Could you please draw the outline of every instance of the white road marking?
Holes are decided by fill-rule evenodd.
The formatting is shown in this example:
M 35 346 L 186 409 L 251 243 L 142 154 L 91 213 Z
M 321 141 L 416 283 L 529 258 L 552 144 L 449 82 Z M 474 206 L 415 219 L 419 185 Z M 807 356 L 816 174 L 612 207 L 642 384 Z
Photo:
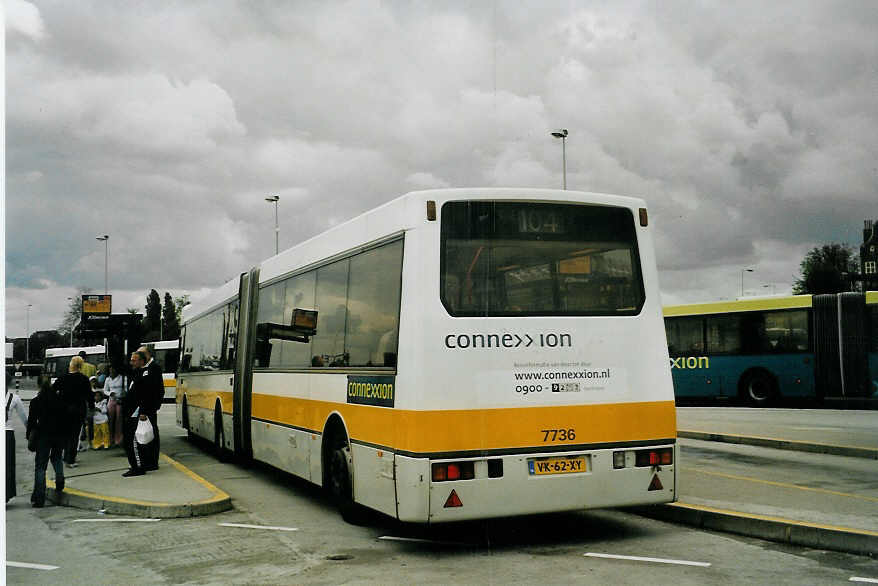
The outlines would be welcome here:
M 46 565 L 21 562 L 7 561 L 6 565 L 10 567 L 15 567 L 32 569 L 45 570 L 53 570 L 58 569 L 58 566 Z
M 157 522 L 161 520 L 157 518 L 95 518 L 93 519 L 76 519 L 71 522 Z
M 852 577 L 848 580 L 852 582 L 874 583 L 878 583 L 878 579 L 871 578 L 857 577 Z
M 277 526 L 266 526 L 245 524 L 229 523 L 219 523 L 218 526 L 233 527 L 241 528 L 258 529 L 281 531 L 298 531 L 298 528 L 283 527 Z
M 394 541 L 405 542 L 420 543 L 453 546 L 463 547 L 469 545 L 465 543 L 451 542 L 447 542 L 416 538 L 392 536 L 379 536 L 378 540 Z
M 586 557 L 594 557 L 610 559 L 614 559 L 634 561 L 640 561 L 658 563 L 707 567 L 711 566 L 711 564 L 706 562 L 702 562 L 656 558 L 617 555 L 590 552 L 583 555 Z

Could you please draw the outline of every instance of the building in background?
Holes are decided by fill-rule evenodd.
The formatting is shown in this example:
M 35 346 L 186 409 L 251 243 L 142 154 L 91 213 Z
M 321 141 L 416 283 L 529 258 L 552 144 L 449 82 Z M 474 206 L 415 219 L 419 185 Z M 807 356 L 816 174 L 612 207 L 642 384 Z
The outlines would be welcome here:
M 869 291 L 874 291 L 878 290 L 878 220 L 865 220 L 863 234 L 863 243 L 860 248 L 860 269 L 864 290 Z

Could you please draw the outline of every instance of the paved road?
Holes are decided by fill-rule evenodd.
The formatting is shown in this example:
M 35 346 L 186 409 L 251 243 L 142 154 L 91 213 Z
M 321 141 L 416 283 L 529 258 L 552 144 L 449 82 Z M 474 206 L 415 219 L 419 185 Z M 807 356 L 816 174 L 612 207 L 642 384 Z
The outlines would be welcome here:
M 878 578 L 878 561 L 864 557 L 774 544 L 761 540 L 708 532 L 648 519 L 619 511 L 597 511 L 452 525 L 429 528 L 399 524 L 376 514 L 363 527 L 346 524 L 315 487 L 264 467 L 220 463 L 198 444 L 190 443 L 174 425 L 172 410 L 164 409 L 160 419 L 164 452 L 232 495 L 235 510 L 210 517 L 126 523 L 106 521 L 109 516 L 61 507 L 30 509 L 25 495 L 7 504 L 7 559 L 60 566 L 57 571 L 7 567 L 9 583 L 34 584 L 62 580 L 72 583 L 301 583 L 475 583 L 754 584 L 809 584 L 846 583 L 852 577 Z M 589 557 L 588 553 L 660 558 L 711 564 L 697 566 Z M 29 490 L 31 465 L 19 446 L 19 488 Z M 742 452 L 735 457 L 719 458 L 740 463 L 765 448 L 734 446 Z M 698 466 L 716 464 L 716 454 L 698 454 L 699 446 L 687 445 L 683 450 L 704 459 Z M 297 531 L 232 527 L 222 523 L 292 528 Z

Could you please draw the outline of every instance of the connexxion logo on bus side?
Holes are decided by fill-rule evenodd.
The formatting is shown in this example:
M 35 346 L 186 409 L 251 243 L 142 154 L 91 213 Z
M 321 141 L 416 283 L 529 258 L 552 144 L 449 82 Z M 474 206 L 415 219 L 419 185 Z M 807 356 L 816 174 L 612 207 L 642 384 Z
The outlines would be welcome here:
M 444 344 L 448 349 L 493 348 L 525 348 L 533 346 L 546 348 L 565 347 L 572 347 L 572 336 L 568 333 L 541 333 L 532 335 L 526 334 L 508 333 L 502 333 L 480 334 L 452 333 L 445 336 Z
M 695 357 L 692 356 L 688 357 L 682 357 L 670 358 L 670 365 L 672 369 L 698 369 L 709 368 L 709 357 L 704 356 Z

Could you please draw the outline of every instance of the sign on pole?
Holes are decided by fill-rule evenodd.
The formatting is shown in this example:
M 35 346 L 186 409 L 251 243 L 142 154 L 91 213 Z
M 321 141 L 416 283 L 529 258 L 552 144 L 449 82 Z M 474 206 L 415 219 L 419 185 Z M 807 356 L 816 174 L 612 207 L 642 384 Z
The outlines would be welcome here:
M 112 295 L 82 295 L 82 314 L 110 314 L 112 306 Z

